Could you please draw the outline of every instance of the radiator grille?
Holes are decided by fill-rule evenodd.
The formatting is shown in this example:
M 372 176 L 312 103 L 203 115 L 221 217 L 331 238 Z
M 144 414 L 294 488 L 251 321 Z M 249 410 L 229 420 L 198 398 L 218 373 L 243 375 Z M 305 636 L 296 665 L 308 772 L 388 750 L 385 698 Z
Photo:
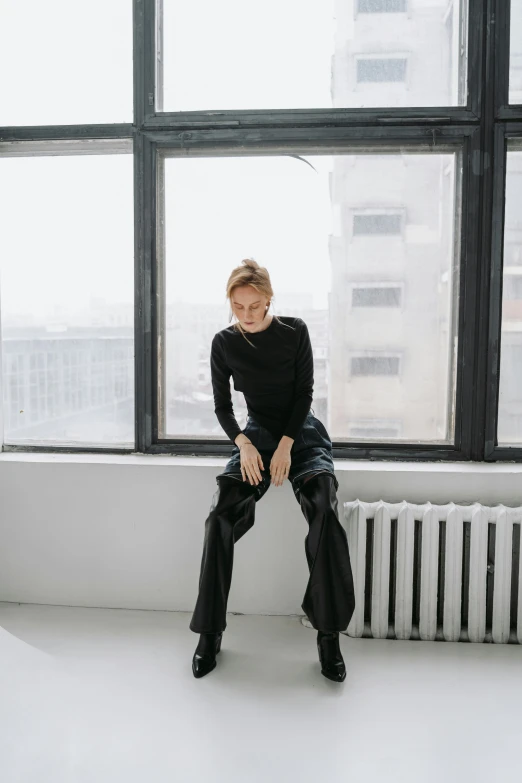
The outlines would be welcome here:
M 509 643 L 522 643 L 522 606 L 520 568 L 520 527 L 522 520 L 522 507 L 512 508 L 501 505 L 489 507 L 476 503 L 468 506 L 451 503 L 446 505 L 377 502 L 369 503 L 357 500 L 343 504 L 355 585 L 356 607 L 346 634 L 356 637 Z

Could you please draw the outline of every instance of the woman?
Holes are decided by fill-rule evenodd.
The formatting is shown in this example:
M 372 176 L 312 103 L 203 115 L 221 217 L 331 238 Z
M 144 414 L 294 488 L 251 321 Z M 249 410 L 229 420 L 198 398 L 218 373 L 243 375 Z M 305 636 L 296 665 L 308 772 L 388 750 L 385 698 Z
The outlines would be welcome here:
M 280 487 L 287 477 L 310 527 L 304 543 L 310 576 L 301 607 L 317 632 L 317 644 L 322 675 L 341 683 L 347 674 L 339 646 L 339 632 L 347 628 L 355 607 L 354 587 L 346 533 L 338 519 L 337 480 L 334 471 L 331 440 L 325 426 L 310 411 L 313 394 L 313 357 L 308 329 L 302 319 L 268 314 L 273 292 L 268 271 L 249 258 L 232 271 L 227 284 L 227 297 L 238 321 L 213 337 L 210 362 L 216 415 L 223 429 L 235 446 L 223 473 L 215 477 L 218 485 L 206 522 L 197 601 L 189 628 L 201 636 L 192 661 L 193 676 L 200 678 L 214 669 L 226 623 L 226 610 L 232 575 L 234 545 L 254 523 L 256 502 L 262 498 L 271 482 Z M 248 413 L 247 425 L 241 430 L 234 415 L 230 389 L 231 374 L 235 389 L 244 392 Z

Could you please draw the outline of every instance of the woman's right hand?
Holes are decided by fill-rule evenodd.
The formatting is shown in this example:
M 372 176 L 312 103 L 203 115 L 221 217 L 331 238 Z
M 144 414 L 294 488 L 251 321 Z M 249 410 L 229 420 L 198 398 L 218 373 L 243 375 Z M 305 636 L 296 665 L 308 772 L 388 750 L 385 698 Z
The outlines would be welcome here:
M 240 447 L 241 474 L 242 472 L 243 481 L 248 480 L 251 485 L 256 485 L 263 479 L 260 471 L 264 469 L 261 455 L 253 443 L 246 443 Z

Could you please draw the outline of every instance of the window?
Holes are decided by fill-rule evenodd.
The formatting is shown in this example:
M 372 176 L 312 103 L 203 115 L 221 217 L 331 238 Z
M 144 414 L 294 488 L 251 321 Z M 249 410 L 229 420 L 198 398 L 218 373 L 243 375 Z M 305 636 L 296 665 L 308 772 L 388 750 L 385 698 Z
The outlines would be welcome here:
M 353 219 L 353 232 L 354 236 L 400 235 L 402 231 L 402 214 L 369 213 L 367 214 L 354 214 Z
M 405 82 L 406 78 L 407 63 L 407 59 L 402 57 L 398 58 L 391 57 L 383 58 L 375 58 L 366 59 L 357 59 L 356 63 L 357 69 L 357 82 Z
M 503 280 L 503 292 L 501 334 L 499 402 L 498 409 L 498 443 L 505 446 L 522 445 L 522 267 L 518 266 L 510 267 L 505 258 Z M 511 142 L 507 155 L 505 222 L 505 238 L 510 237 L 522 227 L 520 216 L 520 201 L 522 197 L 522 146 Z
M 356 376 L 399 375 L 400 359 L 396 356 L 361 356 L 359 357 L 352 357 L 351 362 L 351 375 Z
M 319 0 L 304 5 L 302 0 L 265 0 L 261 5 L 232 0 L 189 2 L 170 0 L 160 4 L 163 10 L 163 23 L 158 33 L 158 76 L 157 103 L 160 111 L 244 111 L 341 107 L 466 105 L 467 43 L 467 0 L 422 4 L 407 15 L 391 12 L 404 10 L 405 0 L 363 0 L 346 3 L 339 0 Z M 405 54 L 416 53 L 416 77 L 406 90 L 386 91 L 375 89 L 378 83 L 404 85 L 406 65 Z M 352 75 L 349 63 L 361 56 L 361 78 L 357 77 L 357 66 L 352 77 L 360 84 L 360 92 L 349 83 Z
M 314 352 L 314 395 L 320 396 L 333 440 L 342 436 L 351 417 L 404 419 L 404 430 L 418 442 L 453 441 L 456 376 L 450 359 L 460 339 L 457 332 L 458 290 L 454 287 L 459 262 L 455 247 L 461 198 L 453 183 L 460 177 L 460 153 L 385 151 L 361 154 L 346 147 L 341 155 L 304 155 L 302 160 L 285 155 L 189 157 L 163 151 L 159 158 L 159 179 L 163 184 L 163 223 L 158 235 L 162 281 L 158 294 L 166 307 L 158 343 L 157 364 L 165 369 L 160 381 L 159 437 L 163 439 L 198 438 L 221 435 L 213 411 L 211 374 L 199 375 L 201 362 L 208 366 L 210 341 L 214 333 L 228 324 L 228 310 L 218 282 L 230 273 L 229 251 L 238 255 L 247 245 L 255 257 L 257 246 L 269 257 L 278 258 L 278 275 L 298 290 L 276 292 L 276 313 L 300 316 L 308 325 Z M 369 333 L 385 354 L 401 350 L 411 358 L 393 389 L 378 389 L 371 378 L 352 384 L 349 396 L 341 392 L 350 364 L 346 357 L 367 354 Z M 347 204 L 375 203 L 384 188 L 389 202 L 405 204 L 403 210 L 370 208 L 356 217 L 365 221 L 355 242 L 351 242 L 351 207 L 344 207 L 346 220 L 337 227 L 338 237 L 331 237 L 328 216 Z M 406 210 L 413 216 L 415 229 L 397 243 L 395 233 Z M 234 407 L 241 423 L 247 418 L 243 395 L 233 389 Z M 406 282 L 410 295 L 403 310 L 400 285 L 382 282 L 393 275 Z M 393 372 L 393 362 L 377 363 L 367 373 Z M 200 277 L 203 258 L 213 258 L 207 282 Z M 299 284 L 294 273 L 296 256 L 302 261 Z M 431 411 L 430 416 L 417 416 L 418 409 Z M 353 372 L 364 375 L 364 363 Z M 445 273 L 449 279 L 443 284 L 437 282 Z
M 232 268 L 251 255 L 269 269 L 274 287 L 274 313 L 302 316 L 308 326 L 314 354 L 314 408 L 327 423 L 337 458 L 400 457 L 427 460 L 522 460 L 522 297 L 522 225 L 520 214 L 522 171 L 522 2 L 370 0 L 315 2 L 304 14 L 300 0 L 165 2 L 94 1 L 85 7 L 63 0 L 7 2 L 2 5 L 1 72 L 17 75 L 0 88 L 0 294 L 3 450 L 109 450 L 121 452 L 230 455 L 231 447 L 214 415 L 208 355 L 213 335 L 231 323 L 223 286 Z M 232 402 L 241 424 L 246 412 L 243 394 L 231 384 Z
M 13 78 L 3 78 L 1 83 L 0 126 L 28 126 L 85 123 L 132 123 L 133 105 L 132 1 L 126 0 L 90 0 L 85 5 L 67 0 L 3 0 L 0 6 L 1 31 L 0 56 L 0 74 L 12 74 Z
M 402 291 L 401 287 L 383 286 L 362 287 L 354 287 L 352 293 L 352 307 L 394 307 L 396 308 L 401 306 Z
M 88 156 L 83 144 L 48 144 L 48 154 L 28 154 L 23 142 L 11 145 L 6 155 L 0 157 L 0 210 L 3 228 L 0 236 L 3 356 L 17 356 L 19 361 L 11 366 L 3 392 L 5 443 L 10 444 L 59 445 L 79 444 L 95 447 L 128 447 L 134 444 L 134 362 L 133 173 L 132 142 L 128 140 L 91 142 Z
M 358 13 L 378 13 L 405 12 L 407 9 L 407 0 L 358 0 L 357 7 Z

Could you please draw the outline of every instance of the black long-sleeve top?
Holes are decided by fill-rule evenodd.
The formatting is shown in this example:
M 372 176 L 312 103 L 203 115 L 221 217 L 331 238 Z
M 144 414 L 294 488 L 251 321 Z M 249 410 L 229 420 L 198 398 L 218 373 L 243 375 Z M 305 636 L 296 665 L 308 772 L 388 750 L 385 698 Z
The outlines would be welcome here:
M 279 440 L 284 434 L 295 440 L 301 429 L 313 401 L 313 354 L 307 325 L 300 317 L 278 316 L 285 326 L 274 317 L 266 330 L 246 334 L 250 344 L 234 326 L 227 327 L 214 335 L 211 348 L 211 374 L 216 415 L 224 431 L 233 443 L 241 430 L 234 414 L 230 386 L 230 376 L 232 376 L 235 389 L 243 392 L 249 414 Z

